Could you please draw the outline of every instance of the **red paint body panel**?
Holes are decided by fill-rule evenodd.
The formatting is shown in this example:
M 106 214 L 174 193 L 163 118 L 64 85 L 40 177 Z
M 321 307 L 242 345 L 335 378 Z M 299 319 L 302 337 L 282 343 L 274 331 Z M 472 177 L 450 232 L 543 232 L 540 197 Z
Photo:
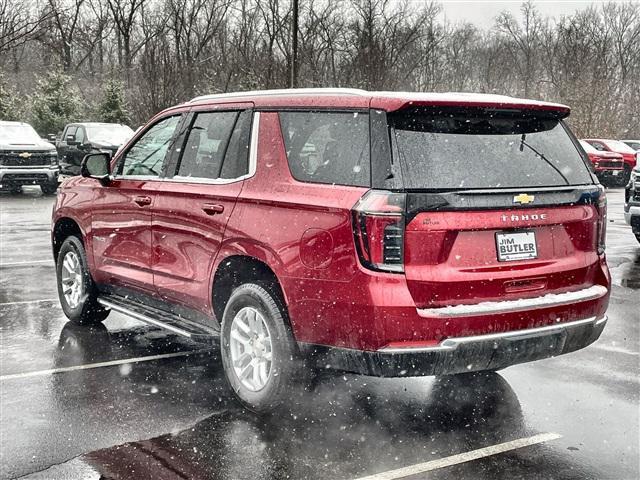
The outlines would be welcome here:
M 94 262 L 93 276 L 96 282 L 124 287 L 130 287 L 152 294 L 156 292 L 153 285 L 152 234 L 151 226 L 153 205 L 157 199 L 156 192 L 159 182 L 151 182 L 136 180 L 115 180 L 108 186 L 102 186 L 96 182 L 92 221 L 91 243 Z M 141 205 L 136 203 L 136 199 L 149 199 L 150 203 Z
M 153 248 L 152 259 L 153 283 L 161 298 L 170 302 L 176 302 L 206 314 L 211 312 L 210 295 L 212 274 L 215 260 L 223 240 L 227 223 L 232 215 L 237 198 L 242 188 L 242 181 L 218 185 L 164 181 L 158 187 L 158 194 L 153 208 L 152 229 L 152 242 Z M 213 207 L 223 210 L 217 214 Z
M 600 263 L 595 248 L 597 234 L 596 227 L 597 213 L 594 206 L 577 206 L 540 209 L 536 208 L 500 211 L 420 213 L 407 226 L 405 241 L 405 271 L 409 289 L 418 307 L 433 307 L 540 296 L 542 290 L 546 293 L 557 293 L 594 284 Z M 535 232 L 539 258 L 506 263 L 497 261 L 495 234 L 523 230 Z M 513 289 L 513 282 L 516 278 L 521 288 Z

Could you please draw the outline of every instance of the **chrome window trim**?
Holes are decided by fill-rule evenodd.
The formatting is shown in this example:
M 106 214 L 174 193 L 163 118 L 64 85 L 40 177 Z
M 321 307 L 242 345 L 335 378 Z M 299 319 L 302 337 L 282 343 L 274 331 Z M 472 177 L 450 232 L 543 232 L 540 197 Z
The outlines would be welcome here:
M 187 177 L 176 175 L 170 178 L 157 179 L 160 181 L 193 184 L 199 184 L 222 185 L 233 183 L 251 178 L 255 175 L 257 168 L 257 157 L 258 141 L 260 118 L 260 112 L 253 112 L 253 119 L 251 129 L 251 136 L 249 144 L 249 170 L 247 174 L 231 179 L 224 179 L 220 178 L 216 179 L 197 177 Z
M 249 172 L 242 176 L 232 179 L 215 179 L 192 177 L 184 177 L 176 176 L 169 178 L 153 176 L 133 175 L 129 176 L 121 175 L 113 175 L 111 179 L 120 181 L 125 180 L 151 181 L 154 182 L 169 182 L 184 183 L 205 184 L 220 185 L 233 183 L 251 178 L 255 175 L 257 168 L 257 157 L 258 141 L 260 118 L 260 112 L 253 112 L 253 118 L 251 130 L 250 148 L 249 155 Z

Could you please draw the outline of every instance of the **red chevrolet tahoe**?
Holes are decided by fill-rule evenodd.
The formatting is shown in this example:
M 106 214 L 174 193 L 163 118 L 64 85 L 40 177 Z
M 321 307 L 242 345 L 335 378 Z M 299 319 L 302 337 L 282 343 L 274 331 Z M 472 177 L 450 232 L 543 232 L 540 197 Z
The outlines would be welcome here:
M 604 329 L 611 282 L 605 259 L 606 198 L 579 143 L 562 120 L 570 114 L 567 106 L 491 95 L 398 93 L 335 89 L 303 89 L 203 96 L 159 113 L 112 159 L 101 153 L 86 156 L 81 175 L 63 182 L 53 211 L 52 238 L 61 307 L 72 322 L 99 323 L 113 310 L 193 338 L 219 336 L 223 367 L 230 386 L 245 405 L 260 412 L 287 402 L 288 384 L 303 376 L 300 369 L 327 368 L 378 376 L 444 375 L 500 368 L 575 351 L 595 341 Z

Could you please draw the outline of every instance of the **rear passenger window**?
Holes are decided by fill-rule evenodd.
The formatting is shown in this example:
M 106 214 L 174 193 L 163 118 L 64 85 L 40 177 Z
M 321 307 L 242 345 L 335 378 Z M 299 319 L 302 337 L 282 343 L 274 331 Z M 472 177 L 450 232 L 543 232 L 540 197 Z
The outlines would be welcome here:
M 249 148 L 251 132 L 252 112 L 247 110 L 240 113 L 236 121 L 229 143 L 221 172 L 220 178 L 225 179 L 235 179 L 248 174 L 249 170 Z
M 370 186 L 369 135 L 369 114 L 357 112 L 282 112 L 279 114 L 290 170 L 296 180 L 308 182 L 360 186 Z
M 244 167 L 238 166 L 237 157 L 240 150 L 240 126 L 237 118 L 247 116 L 238 112 L 229 111 L 227 112 L 210 112 L 200 113 L 196 115 L 184 145 L 182 157 L 179 164 L 177 176 L 184 178 L 214 179 L 223 178 L 236 178 L 235 175 Z M 226 155 L 228 162 L 224 162 Z

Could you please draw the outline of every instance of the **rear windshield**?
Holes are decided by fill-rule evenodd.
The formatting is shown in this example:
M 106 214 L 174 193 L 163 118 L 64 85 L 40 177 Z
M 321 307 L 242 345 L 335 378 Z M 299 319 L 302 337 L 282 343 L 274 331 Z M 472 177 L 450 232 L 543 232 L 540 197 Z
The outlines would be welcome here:
M 405 188 L 447 189 L 468 188 L 514 188 L 577 185 L 593 183 L 588 167 L 559 119 L 534 117 L 530 114 L 478 111 L 444 111 L 414 110 L 392 116 L 391 121 L 395 128 L 396 153 L 400 158 Z

